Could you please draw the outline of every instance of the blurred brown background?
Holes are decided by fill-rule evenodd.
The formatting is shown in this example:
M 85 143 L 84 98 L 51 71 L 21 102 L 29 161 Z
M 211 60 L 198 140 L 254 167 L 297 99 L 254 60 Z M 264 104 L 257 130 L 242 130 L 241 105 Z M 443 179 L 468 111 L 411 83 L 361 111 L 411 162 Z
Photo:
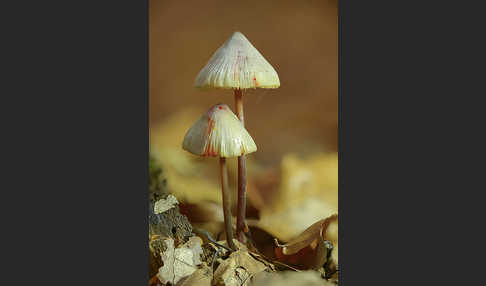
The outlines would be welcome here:
M 193 86 L 195 77 L 212 55 L 234 31 L 241 31 L 273 66 L 279 75 L 281 87 L 274 90 L 255 89 L 244 93 L 246 127 L 258 145 L 258 151 L 252 155 L 261 163 L 278 164 L 283 155 L 290 152 L 304 154 L 319 152 L 337 151 L 338 101 L 338 43 L 337 0 L 287 1 L 179 1 L 151 0 L 149 12 L 149 74 L 150 124 L 152 134 L 155 126 L 165 123 L 173 114 L 193 107 L 204 112 L 215 103 L 222 102 L 227 104 L 234 110 L 233 92 L 228 90 L 199 91 Z M 195 122 L 197 116 L 188 121 Z M 181 142 L 183 138 L 173 138 Z

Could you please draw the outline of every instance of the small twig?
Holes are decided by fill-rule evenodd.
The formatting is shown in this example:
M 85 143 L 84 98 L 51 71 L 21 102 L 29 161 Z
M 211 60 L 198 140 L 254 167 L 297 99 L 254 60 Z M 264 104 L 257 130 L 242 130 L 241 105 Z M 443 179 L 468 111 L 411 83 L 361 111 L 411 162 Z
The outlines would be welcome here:
M 255 248 L 255 253 L 260 256 L 268 262 L 273 264 L 283 266 L 289 269 L 293 270 L 297 272 L 301 272 L 301 270 L 297 269 L 286 264 L 278 261 L 279 260 L 272 260 L 267 257 L 261 253 L 258 249 Z
M 249 229 L 247 225 L 246 228 L 247 232 L 243 232 L 245 235 L 247 239 L 247 241 L 252 251 L 257 252 L 258 252 L 258 250 L 255 245 L 250 229 Z
M 231 252 L 235 251 L 230 248 L 219 243 L 213 238 L 212 237 L 208 231 L 206 230 L 201 229 L 197 229 L 197 231 L 205 235 L 209 241 L 217 246 L 218 246 L 227 250 Z
M 221 248 L 218 248 L 214 254 L 211 262 L 211 269 L 213 269 L 214 263 L 217 257 L 219 257 L 219 256 L 221 252 Z
M 214 254 L 213 255 L 211 262 L 211 269 L 213 269 L 214 265 L 214 263 L 221 253 L 222 252 L 221 248 L 225 249 L 230 252 L 233 252 L 233 250 L 219 243 L 214 239 L 213 239 L 211 235 L 208 231 L 203 229 L 195 228 L 194 231 L 199 233 L 205 235 L 206 237 L 210 242 L 218 247 Z
M 215 245 L 225 249 L 231 252 L 235 251 L 233 250 L 230 248 L 228 248 L 228 247 L 221 244 L 214 240 L 210 237 L 208 237 L 208 239 L 211 243 L 215 244 Z
M 302 271 L 298 269 L 288 265 L 284 263 L 280 262 L 276 260 L 274 261 L 272 261 L 272 263 L 277 264 L 281 266 L 283 266 L 287 268 L 297 272 L 301 272 Z

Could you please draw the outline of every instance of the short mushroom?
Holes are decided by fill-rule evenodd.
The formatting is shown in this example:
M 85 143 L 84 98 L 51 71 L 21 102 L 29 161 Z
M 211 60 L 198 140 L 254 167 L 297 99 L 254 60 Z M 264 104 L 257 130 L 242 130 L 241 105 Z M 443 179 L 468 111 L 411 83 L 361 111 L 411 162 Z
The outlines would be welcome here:
M 244 126 L 244 119 L 242 90 L 246 89 L 265 88 L 278 88 L 280 84 L 279 78 L 277 72 L 241 32 L 234 32 L 230 38 L 215 52 L 206 65 L 200 72 L 195 81 L 195 86 L 202 89 L 216 88 L 227 89 L 233 89 L 236 105 L 236 114 Z M 246 157 L 243 155 L 238 158 L 238 199 L 237 222 L 237 235 L 239 240 L 243 242 L 244 238 L 243 232 L 247 231 L 245 222 L 246 202 Z
M 222 191 L 225 229 L 228 246 L 236 251 L 236 247 L 233 241 L 233 237 L 231 209 L 231 205 L 228 184 L 228 174 L 226 162 L 226 158 L 232 157 L 236 157 L 257 151 L 257 146 L 243 125 L 236 116 L 226 104 L 217 104 L 212 107 L 193 124 L 187 132 L 184 138 L 182 146 L 183 149 L 195 155 L 206 157 L 219 157 Z

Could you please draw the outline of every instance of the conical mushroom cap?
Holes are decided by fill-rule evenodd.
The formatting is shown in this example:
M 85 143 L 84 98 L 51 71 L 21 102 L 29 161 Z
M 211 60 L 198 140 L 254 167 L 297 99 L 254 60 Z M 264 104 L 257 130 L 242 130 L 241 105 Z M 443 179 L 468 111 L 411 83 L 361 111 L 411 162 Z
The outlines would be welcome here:
M 254 88 L 277 88 L 281 85 L 276 71 L 252 44 L 248 40 L 241 32 L 235 32 L 213 55 L 205 67 L 199 73 L 195 81 L 195 86 L 201 88 L 245 89 Z
M 248 154 L 256 151 L 257 147 L 252 138 L 236 116 L 226 104 L 218 104 L 211 108 L 208 112 L 200 117 L 190 128 L 186 134 L 182 145 L 183 149 L 200 156 L 227 157 L 237 157 L 243 154 Z

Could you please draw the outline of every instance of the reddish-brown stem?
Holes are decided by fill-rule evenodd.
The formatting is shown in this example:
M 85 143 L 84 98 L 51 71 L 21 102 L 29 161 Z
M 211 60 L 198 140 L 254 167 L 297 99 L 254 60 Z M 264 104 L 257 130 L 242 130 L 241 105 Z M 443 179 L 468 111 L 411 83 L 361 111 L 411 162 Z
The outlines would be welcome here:
M 232 221 L 230 196 L 228 184 L 228 173 L 226 163 L 226 159 L 220 156 L 220 169 L 221 177 L 222 193 L 223 209 L 226 237 L 228 245 L 231 249 L 236 250 L 236 246 L 233 241 Z
M 239 89 L 235 89 L 234 92 L 236 105 L 236 109 L 237 115 L 242 124 L 244 125 L 244 117 L 243 104 L 242 91 Z
M 244 242 L 245 238 L 244 232 L 246 231 L 246 226 L 245 222 L 246 214 L 246 157 L 243 153 L 238 159 L 238 193 L 237 216 L 237 220 L 236 229 L 237 237 L 240 242 Z M 244 125 L 244 117 L 243 104 L 242 91 L 239 89 L 235 89 L 234 93 L 236 105 L 236 109 L 237 115 L 242 124 Z

